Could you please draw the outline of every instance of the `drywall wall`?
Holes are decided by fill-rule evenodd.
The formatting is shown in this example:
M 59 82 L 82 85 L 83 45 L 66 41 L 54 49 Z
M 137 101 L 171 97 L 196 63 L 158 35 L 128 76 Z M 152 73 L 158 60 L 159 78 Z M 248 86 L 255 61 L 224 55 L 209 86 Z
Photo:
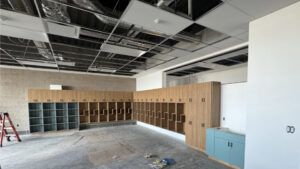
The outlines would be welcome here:
M 136 87 L 136 82 L 135 78 L 129 78 L 113 77 L 94 75 L 84 75 L 65 73 L 38 71 L 29 70 L 13 69 L 0 68 L 0 112 L 8 112 L 16 127 L 18 131 L 25 131 L 29 130 L 28 112 L 27 95 L 27 89 L 50 89 L 49 84 L 60 84 L 67 87 L 68 89 L 77 90 L 93 90 L 116 91 L 135 91 Z
M 256 20 L 250 23 L 249 46 L 249 52 L 247 94 L 247 113 L 245 169 L 300 169 L 300 111 L 299 107 L 300 95 L 300 30 L 300 1 L 288 7 L 282 9 L 271 14 Z M 296 128 L 295 134 L 287 133 L 286 129 L 288 125 Z
M 222 84 L 229 83 L 243 82 L 247 81 L 247 66 L 245 63 L 244 65 L 230 68 L 230 69 L 220 71 L 216 71 L 200 73 L 195 74 L 185 77 L 177 77 L 167 76 L 167 83 L 166 81 L 167 86 L 175 86 L 180 85 L 197 83 L 213 81 L 218 81 L 222 83 Z
M 240 133 L 245 134 L 246 130 L 246 122 L 247 100 L 247 84 L 248 83 L 244 82 L 243 83 L 223 84 L 221 87 L 221 127 L 229 128 L 231 130 Z
M 137 77 L 136 82 L 136 89 L 137 91 L 146 90 L 152 89 L 161 88 L 165 86 L 165 73 L 162 72 L 162 71 L 158 71 L 151 74 L 148 74 L 143 76 Z

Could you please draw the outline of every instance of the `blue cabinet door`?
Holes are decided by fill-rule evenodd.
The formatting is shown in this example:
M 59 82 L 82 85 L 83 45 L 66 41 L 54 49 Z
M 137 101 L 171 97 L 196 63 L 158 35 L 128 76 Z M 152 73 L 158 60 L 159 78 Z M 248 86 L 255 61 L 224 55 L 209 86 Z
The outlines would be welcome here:
M 245 145 L 243 143 L 231 141 L 232 144 L 230 152 L 230 159 L 229 163 L 233 165 L 237 166 L 241 168 L 244 168 L 244 153 Z
M 230 155 L 229 157 L 230 151 L 230 147 L 228 145 L 228 140 L 217 137 L 215 139 L 215 158 L 216 158 L 223 161 L 228 162 L 229 162 L 230 158 L 229 159 Z
M 206 154 L 209 156 L 214 156 L 215 142 L 214 138 L 215 138 L 214 130 L 212 129 L 207 129 L 206 132 Z

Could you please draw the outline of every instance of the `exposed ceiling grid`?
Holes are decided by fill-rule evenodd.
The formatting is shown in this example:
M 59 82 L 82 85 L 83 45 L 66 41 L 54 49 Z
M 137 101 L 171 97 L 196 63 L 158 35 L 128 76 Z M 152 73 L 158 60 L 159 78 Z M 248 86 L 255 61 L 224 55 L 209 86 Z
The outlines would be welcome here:
M 248 40 L 248 25 L 249 21 L 267 14 L 297 1 L 293 0 L 280 1 L 258 0 L 249 1 L 245 0 L 188 0 L 166 1 L 161 2 L 149 0 L 119 0 L 101 1 L 87 0 L 83 1 L 73 0 L 29 0 L 24 3 L 13 0 L 2 0 L 1 5 L 1 50 L 0 65 L 18 65 L 26 67 L 35 67 L 49 69 L 65 70 L 106 74 L 131 76 L 175 60 L 189 60 L 189 56 L 196 53 L 200 55 L 205 54 L 240 44 Z M 181 74 L 203 71 L 208 71 L 212 69 L 246 62 L 242 54 L 238 59 L 234 58 L 218 59 L 214 58 L 215 62 L 202 62 L 197 65 L 186 70 L 182 70 Z M 266 9 L 262 8 L 260 3 L 265 5 Z

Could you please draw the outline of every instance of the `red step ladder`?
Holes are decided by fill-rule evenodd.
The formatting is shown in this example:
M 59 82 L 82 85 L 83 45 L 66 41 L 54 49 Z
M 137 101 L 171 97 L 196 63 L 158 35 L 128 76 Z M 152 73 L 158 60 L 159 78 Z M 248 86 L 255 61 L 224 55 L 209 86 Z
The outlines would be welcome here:
M 0 147 L 2 147 L 3 139 L 4 135 L 6 137 L 7 141 L 11 141 L 10 138 L 11 137 L 16 137 L 16 138 L 20 143 L 21 141 L 21 140 L 12 122 L 9 117 L 8 113 L 0 113 L 0 125 L 1 129 L 0 134 Z M 12 130 L 13 132 L 13 134 L 8 134 L 7 130 Z M 9 125 L 7 126 L 5 126 L 5 124 L 7 121 Z

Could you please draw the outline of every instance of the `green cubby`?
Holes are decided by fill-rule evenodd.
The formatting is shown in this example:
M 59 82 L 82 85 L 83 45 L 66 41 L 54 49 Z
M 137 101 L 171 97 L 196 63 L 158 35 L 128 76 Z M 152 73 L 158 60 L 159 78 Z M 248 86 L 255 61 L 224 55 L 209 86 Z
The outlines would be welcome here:
M 30 131 L 31 133 L 42 132 L 55 131 L 73 129 L 79 129 L 79 118 L 78 103 L 74 102 L 68 103 L 63 102 L 60 102 L 56 103 L 29 103 L 29 113 Z

